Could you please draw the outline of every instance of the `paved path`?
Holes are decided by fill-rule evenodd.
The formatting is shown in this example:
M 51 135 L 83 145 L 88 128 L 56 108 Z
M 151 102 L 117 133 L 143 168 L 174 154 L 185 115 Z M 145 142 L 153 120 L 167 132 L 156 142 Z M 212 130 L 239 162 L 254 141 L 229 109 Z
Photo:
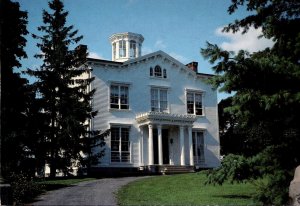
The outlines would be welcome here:
M 31 205 L 117 205 L 117 200 L 116 202 L 115 194 L 120 187 L 138 179 L 147 178 L 145 177 L 123 177 L 121 178 L 107 178 L 85 182 L 82 182 L 74 186 L 63 188 L 58 190 L 50 191 L 43 195 L 37 198 L 37 202 L 35 202 Z

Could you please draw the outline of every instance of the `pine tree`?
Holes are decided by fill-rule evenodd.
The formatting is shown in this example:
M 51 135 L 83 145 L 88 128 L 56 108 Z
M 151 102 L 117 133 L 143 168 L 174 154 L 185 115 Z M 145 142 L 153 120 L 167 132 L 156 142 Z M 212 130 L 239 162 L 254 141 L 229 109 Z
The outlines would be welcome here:
M 214 176 L 210 176 L 210 181 L 219 183 L 227 179 L 233 179 L 238 180 L 243 179 L 258 178 L 264 175 L 269 177 L 268 183 L 260 189 L 256 196 L 258 200 L 268 205 L 273 204 L 279 205 L 286 204 L 288 199 L 287 190 L 296 166 L 300 164 L 300 129 L 299 125 L 300 117 L 300 2 L 293 0 L 279 1 L 261 0 L 232 0 L 232 4 L 227 11 L 231 14 L 236 11 L 239 7 L 244 5 L 252 12 L 249 16 L 230 24 L 224 28 L 224 31 L 235 31 L 242 30 L 246 33 L 250 27 L 262 28 L 263 36 L 274 40 L 274 47 L 250 54 L 246 51 L 242 50 L 235 54 L 229 51 L 223 50 L 216 45 L 208 43 L 206 48 L 201 50 L 202 55 L 215 65 L 213 69 L 217 75 L 211 82 L 215 86 L 228 93 L 235 92 L 231 105 L 226 109 L 235 115 L 238 126 L 247 131 L 246 140 L 252 143 L 252 149 L 257 153 L 247 159 L 229 155 L 220 170 L 216 171 Z
M 90 84 L 93 80 L 89 75 L 88 65 L 86 64 L 87 50 L 86 46 L 78 46 L 73 50 L 71 46 L 78 43 L 83 37 L 77 35 L 78 30 L 74 30 L 74 26 L 66 26 L 66 20 L 68 12 L 64 10 L 64 4 L 59 0 L 53 0 L 48 3 L 52 13 L 45 10 L 43 12 L 43 21 L 44 25 L 37 27 L 39 31 L 43 32 L 43 36 L 33 35 L 33 37 L 41 41 L 36 45 L 41 49 L 41 53 L 35 56 L 42 59 L 43 63 L 38 71 L 29 70 L 30 73 L 39 79 L 35 84 L 38 90 L 38 100 L 42 108 L 42 115 L 48 126 L 43 130 L 42 140 L 43 144 L 46 150 L 44 158 L 50 165 L 50 177 L 55 177 L 57 169 L 61 169 L 67 173 L 69 167 L 81 158 L 80 153 L 83 148 L 82 138 L 88 135 L 87 129 L 89 120 L 95 115 L 90 104 L 94 91 L 88 89 Z
M 1 104 L 1 169 L 2 175 L 6 178 L 13 172 L 19 172 L 23 170 L 24 162 L 27 158 L 25 147 L 29 141 L 26 130 L 28 125 L 28 121 L 27 117 L 29 104 L 32 97 L 32 93 L 28 85 L 27 79 L 21 77 L 18 69 L 22 66 L 19 61 L 22 58 L 27 58 L 24 48 L 26 44 L 25 36 L 28 32 L 26 27 L 27 23 L 27 12 L 20 10 L 19 3 L 8 0 L 2 0 L 0 5 L 1 26 L 2 31 L 1 36 Z

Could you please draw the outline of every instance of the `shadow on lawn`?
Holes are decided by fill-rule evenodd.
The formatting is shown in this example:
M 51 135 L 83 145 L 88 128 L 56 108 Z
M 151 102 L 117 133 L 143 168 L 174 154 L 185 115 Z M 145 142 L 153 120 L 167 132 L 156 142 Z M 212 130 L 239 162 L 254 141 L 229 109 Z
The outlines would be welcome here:
M 229 199 L 251 199 L 252 197 L 248 195 L 214 195 L 214 197 L 219 197 Z

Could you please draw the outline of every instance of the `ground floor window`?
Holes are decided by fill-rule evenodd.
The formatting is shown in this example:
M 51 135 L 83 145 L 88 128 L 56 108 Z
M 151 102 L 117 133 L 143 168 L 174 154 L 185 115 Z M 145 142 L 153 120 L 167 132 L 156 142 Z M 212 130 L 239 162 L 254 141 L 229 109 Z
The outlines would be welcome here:
M 129 128 L 127 127 L 117 127 L 115 126 L 111 128 L 111 162 L 130 162 L 130 151 L 129 132 Z
M 201 164 L 205 163 L 204 150 L 204 135 L 203 131 L 193 131 L 192 133 L 193 143 L 193 147 L 194 163 L 197 164 Z

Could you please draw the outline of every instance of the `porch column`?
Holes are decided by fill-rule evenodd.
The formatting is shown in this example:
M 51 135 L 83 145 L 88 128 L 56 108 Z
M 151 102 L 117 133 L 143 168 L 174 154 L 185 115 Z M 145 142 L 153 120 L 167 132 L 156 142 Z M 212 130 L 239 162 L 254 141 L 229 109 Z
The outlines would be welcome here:
M 162 140 L 162 129 L 161 125 L 157 125 L 158 135 L 158 149 L 159 161 L 159 165 L 163 165 L 163 155 Z
M 181 165 L 185 165 L 185 161 L 184 146 L 184 127 L 182 126 L 179 127 L 180 131 L 180 153 Z
M 194 164 L 193 149 L 192 134 L 192 127 L 190 126 L 188 126 L 188 130 L 189 144 L 189 149 L 190 161 L 190 165 L 193 166 Z
M 149 132 L 148 147 L 148 163 L 149 165 L 153 165 L 154 163 L 153 159 L 154 161 L 153 145 L 153 127 L 150 123 L 148 126 Z

